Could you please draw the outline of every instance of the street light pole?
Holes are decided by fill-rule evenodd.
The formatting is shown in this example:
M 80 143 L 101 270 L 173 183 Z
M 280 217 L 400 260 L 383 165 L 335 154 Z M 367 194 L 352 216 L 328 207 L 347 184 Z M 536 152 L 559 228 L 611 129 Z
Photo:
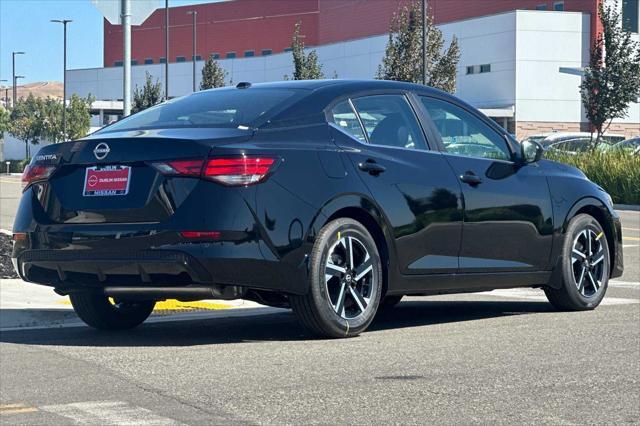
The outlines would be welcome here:
M 24 52 L 21 51 L 17 52 L 12 52 L 12 82 L 13 86 L 12 95 L 12 104 L 11 102 L 12 107 L 12 109 L 15 105 L 17 94 L 17 90 L 16 83 L 17 79 L 15 73 L 15 56 L 18 55 L 22 55 L 26 53 Z
M 165 0 L 165 100 L 169 100 L 169 0 Z
M 192 15 L 193 20 L 192 21 L 192 91 L 195 92 L 196 90 L 196 39 L 197 35 L 196 31 L 197 15 L 198 11 L 188 11 L 187 13 Z
M 121 17 L 123 29 L 123 49 L 124 53 L 123 68 L 123 117 L 130 115 L 131 109 L 131 39 L 131 5 L 130 0 L 121 0 Z
M 50 20 L 54 23 L 59 23 L 63 24 L 63 29 L 64 34 L 63 39 L 63 100 L 62 120 L 63 132 L 63 137 L 65 141 L 67 137 L 66 114 L 67 107 L 66 102 L 66 75 L 67 53 L 67 24 L 73 21 L 72 20 L 64 19 L 62 20 Z
M 422 81 L 423 85 L 426 85 L 427 81 L 426 50 L 427 36 L 426 38 L 427 18 L 427 0 L 422 0 Z

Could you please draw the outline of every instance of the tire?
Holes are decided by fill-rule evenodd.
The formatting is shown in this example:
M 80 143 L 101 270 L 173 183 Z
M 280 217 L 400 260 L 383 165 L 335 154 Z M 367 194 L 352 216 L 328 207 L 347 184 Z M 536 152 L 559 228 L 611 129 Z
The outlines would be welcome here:
M 311 332 L 321 337 L 338 338 L 358 335 L 366 329 L 374 318 L 380 301 L 383 280 L 381 261 L 375 242 L 365 227 L 355 220 L 343 218 L 332 221 L 323 227 L 318 234 L 310 256 L 309 287 L 306 295 L 293 295 L 289 296 L 292 309 L 300 323 Z M 352 249 L 353 257 L 349 257 L 349 245 Z
M 558 310 L 569 311 L 591 310 L 596 308 L 604 298 L 608 285 L 610 266 L 610 255 L 607 240 L 602 227 L 596 219 L 586 214 L 580 214 L 571 219 L 566 232 L 562 250 L 561 268 L 562 266 L 562 286 L 557 289 L 545 287 L 544 291 L 550 303 Z M 591 250 L 587 245 L 591 243 Z M 587 256 L 587 252 L 592 254 Z
M 108 297 L 98 294 L 86 292 L 80 293 L 71 293 L 70 296 L 71 303 L 76 313 L 81 320 L 91 327 L 103 330 L 124 330 L 133 328 L 144 322 L 152 312 L 155 305 L 155 301 L 142 301 L 138 302 L 116 301 L 113 304 Z
M 383 298 L 378 309 L 379 311 L 384 310 L 390 310 L 397 306 L 399 304 L 403 297 L 403 295 L 391 295 Z

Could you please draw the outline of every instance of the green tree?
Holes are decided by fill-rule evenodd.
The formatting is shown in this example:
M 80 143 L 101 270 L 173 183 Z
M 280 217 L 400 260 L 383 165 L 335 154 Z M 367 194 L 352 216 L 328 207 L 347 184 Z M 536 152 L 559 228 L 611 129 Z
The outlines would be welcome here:
M 88 95 L 85 99 L 75 94 L 73 94 L 68 104 L 66 113 L 67 127 L 67 134 L 65 140 L 75 140 L 83 137 L 87 135 L 90 129 L 90 123 L 91 115 L 90 113 L 91 105 L 95 99 L 92 95 Z
M 211 57 L 209 57 L 204 66 L 202 70 L 202 80 L 200 84 L 200 90 L 203 90 L 221 87 L 225 86 L 225 81 L 224 81 L 228 74 L 219 64 L 218 62 Z
M 43 137 L 52 142 L 59 142 L 64 140 L 62 121 L 62 117 L 63 105 L 61 101 L 54 98 L 48 97 L 42 102 L 43 130 Z
M 406 81 L 416 83 L 422 83 L 422 16 L 420 3 L 414 1 L 398 10 L 391 19 L 389 31 L 389 36 L 384 57 L 382 63 L 379 67 L 376 78 L 389 80 Z M 433 21 L 429 16 L 426 23 L 427 40 L 426 63 L 427 85 L 438 88 L 451 93 L 455 92 L 456 80 L 456 69 L 459 61 L 460 53 L 457 38 L 454 36 L 448 48 L 444 51 L 444 39 L 441 31 L 433 25 Z
M 2 137 L 3 132 L 9 131 L 10 115 L 9 111 L 2 106 L 0 106 L 0 137 Z
M 145 83 L 141 90 L 137 85 L 134 94 L 132 109 L 132 114 L 148 108 L 161 102 L 162 100 L 162 85 L 157 78 L 154 84 L 153 78 L 149 72 L 145 72 Z
M 37 145 L 43 137 L 44 130 L 43 101 L 35 97 L 31 92 L 26 99 L 22 98 L 17 100 L 11 112 L 9 128 L 9 133 L 15 137 L 25 142 L 25 157 L 30 158 L 30 145 Z
M 626 117 L 630 103 L 635 101 L 640 95 L 640 43 L 633 41 L 631 33 L 623 30 L 617 2 L 605 6 L 600 2 L 599 9 L 599 15 L 603 28 L 603 32 L 595 41 L 592 47 L 589 66 L 585 68 L 584 78 L 580 86 L 581 96 L 587 118 L 596 132 L 596 137 L 591 143 L 594 150 L 600 142 L 603 134 L 607 131 L 614 119 Z
M 294 66 L 293 80 L 308 80 L 321 79 L 325 78 L 322 71 L 322 67 L 318 62 L 317 52 L 313 50 L 306 55 L 304 49 L 304 43 L 300 34 L 301 30 L 301 22 L 297 22 L 294 27 L 294 32 L 292 38 L 292 46 L 291 44 Z M 286 75 L 284 79 L 289 79 Z

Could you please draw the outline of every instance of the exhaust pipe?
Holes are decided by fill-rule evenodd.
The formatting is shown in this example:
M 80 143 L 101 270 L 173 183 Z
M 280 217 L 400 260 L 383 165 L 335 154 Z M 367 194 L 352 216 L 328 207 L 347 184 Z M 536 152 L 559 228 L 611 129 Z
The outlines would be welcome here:
M 244 294 L 243 288 L 235 286 L 223 286 L 201 287 L 190 286 L 180 287 L 120 287 L 108 286 L 103 289 L 104 294 L 109 297 L 128 300 L 156 300 L 175 299 L 181 301 L 193 301 L 207 299 L 216 299 L 229 300 L 242 298 Z

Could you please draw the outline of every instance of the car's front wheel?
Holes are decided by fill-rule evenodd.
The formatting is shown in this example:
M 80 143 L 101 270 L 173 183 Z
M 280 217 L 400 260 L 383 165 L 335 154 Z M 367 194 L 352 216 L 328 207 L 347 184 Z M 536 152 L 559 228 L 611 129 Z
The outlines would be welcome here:
M 291 307 L 299 320 L 307 329 L 320 336 L 337 338 L 357 335 L 365 330 L 374 318 L 379 304 L 382 287 L 382 271 L 381 260 L 375 242 L 365 227 L 355 220 L 343 218 L 332 221 L 322 228 L 315 242 L 310 259 L 309 290 L 306 295 L 298 296 L 294 295 L 290 296 Z
M 91 327 L 104 330 L 122 330 L 134 328 L 146 320 L 152 312 L 155 305 L 155 301 L 127 301 L 115 300 L 99 294 L 87 292 L 70 293 L 70 299 L 74 310 L 81 320 Z
M 610 265 L 609 248 L 605 234 L 599 222 L 591 216 L 586 214 L 581 214 L 576 216 L 570 221 L 566 232 L 562 255 L 562 285 L 557 289 L 549 287 L 545 288 L 545 293 L 548 299 L 554 307 L 560 310 L 590 310 L 598 306 L 604 297 L 608 284 Z

